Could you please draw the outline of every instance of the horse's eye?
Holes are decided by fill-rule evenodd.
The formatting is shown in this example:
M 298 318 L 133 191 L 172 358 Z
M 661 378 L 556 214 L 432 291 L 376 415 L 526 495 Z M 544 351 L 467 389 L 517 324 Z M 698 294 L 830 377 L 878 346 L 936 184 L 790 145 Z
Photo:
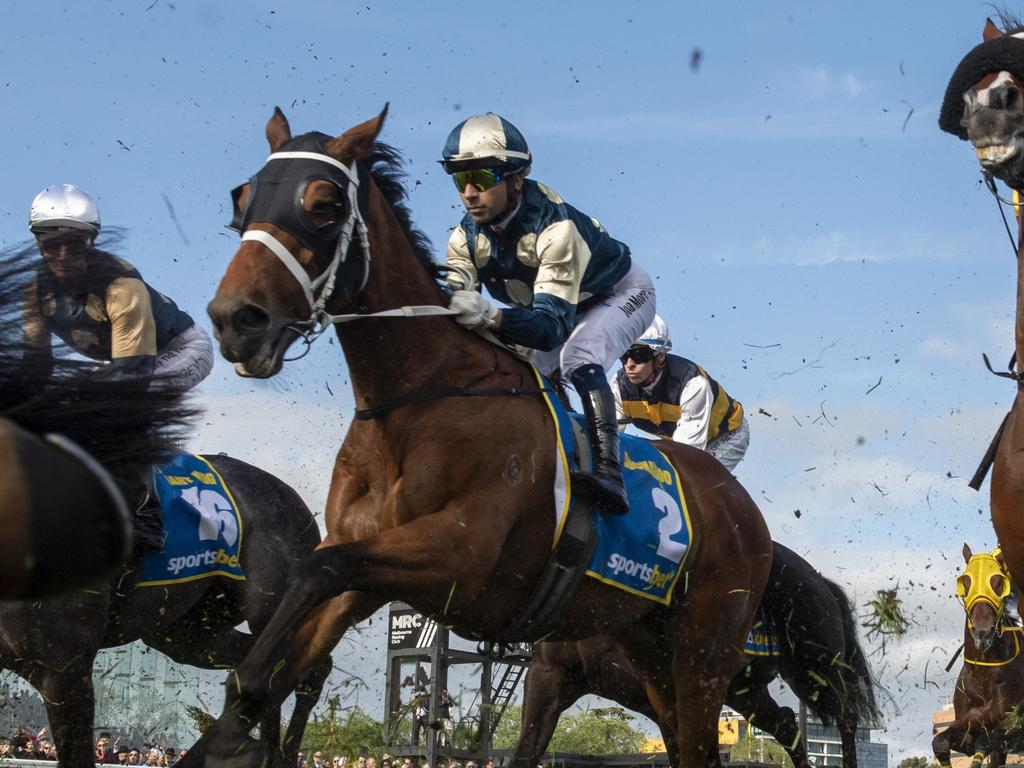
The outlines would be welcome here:
M 959 589 L 958 591 L 963 595 L 965 595 L 971 591 L 971 576 L 964 574 L 959 577 L 957 581 Z
M 313 203 L 309 214 L 315 226 L 319 228 L 334 223 L 340 218 L 341 204 L 337 202 L 326 200 L 321 200 Z
M 995 575 L 991 577 L 990 583 L 993 591 L 996 595 L 1002 596 L 1005 585 L 1005 580 L 1003 576 L 999 575 Z

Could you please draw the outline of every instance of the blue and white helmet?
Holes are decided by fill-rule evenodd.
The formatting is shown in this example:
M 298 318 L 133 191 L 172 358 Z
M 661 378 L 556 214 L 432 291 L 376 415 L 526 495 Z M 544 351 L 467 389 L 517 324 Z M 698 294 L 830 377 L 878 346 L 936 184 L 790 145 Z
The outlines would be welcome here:
M 654 320 L 650 326 L 635 343 L 634 346 L 639 345 L 649 347 L 656 353 L 664 354 L 670 351 L 672 347 L 671 335 L 666 322 L 656 314 Z
M 525 138 L 514 125 L 497 114 L 489 113 L 468 118 L 455 127 L 449 135 L 442 154 L 442 163 L 447 173 L 478 168 L 501 168 L 511 172 L 529 173 L 532 157 Z

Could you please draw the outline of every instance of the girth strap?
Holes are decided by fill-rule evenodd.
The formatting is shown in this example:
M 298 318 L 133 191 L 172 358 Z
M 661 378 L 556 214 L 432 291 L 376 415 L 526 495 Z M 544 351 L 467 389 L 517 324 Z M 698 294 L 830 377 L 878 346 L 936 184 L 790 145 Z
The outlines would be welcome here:
M 526 606 L 517 620 L 497 634 L 492 640 L 499 643 L 538 642 L 549 634 L 560 619 L 562 611 L 582 579 L 597 542 L 596 532 L 593 526 L 593 505 L 587 501 L 578 498 L 571 508 L 560 538 L 534 589 Z

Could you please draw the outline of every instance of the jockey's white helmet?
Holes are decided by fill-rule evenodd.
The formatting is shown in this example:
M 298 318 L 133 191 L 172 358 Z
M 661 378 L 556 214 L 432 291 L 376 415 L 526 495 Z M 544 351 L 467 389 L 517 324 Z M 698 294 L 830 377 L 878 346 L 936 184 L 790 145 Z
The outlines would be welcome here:
M 101 222 L 97 204 L 91 196 L 75 185 L 63 184 L 49 186 L 36 195 L 31 204 L 29 228 L 33 232 L 37 233 L 66 230 L 80 230 L 96 235 L 100 230 Z
M 670 332 L 666 322 L 659 315 L 655 315 L 654 321 L 649 327 L 634 344 L 648 347 L 657 353 L 666 353 L 671 350 L 672 344 Z

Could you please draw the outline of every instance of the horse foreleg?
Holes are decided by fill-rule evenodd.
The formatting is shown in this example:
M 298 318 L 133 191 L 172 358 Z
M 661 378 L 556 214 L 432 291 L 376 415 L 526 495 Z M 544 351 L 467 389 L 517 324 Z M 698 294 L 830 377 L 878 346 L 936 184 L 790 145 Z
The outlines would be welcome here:
M 932 745 L 933 752 L 940 768 L 951 768 L 951 754 L 953 750 L 966 754 L 973 750 L 973 737 L 969 736 L 965 724 L 959 719 L 953 722 L 944 730 L 940 732 L 933 738 Z
M 971 756 L 971 767 L 976 768 L 981 765 L 989 749 L 990 740 L 998 750 L 1001 745 L 998 726 L 999 717 L 994 717 L 989 707 L 977 707 L 969 710 L 958 718 L 945 730 L 935 736 L 932 743 L 934 752 L 941 768 L 948 768 L 951 764 L 951 752 L 955 751 Z
M 93 725 L 95 698 L 92 677 L 93 655 L 86 659 L 80 658 L 61 670 L 37 669 L 31 676 L 30 681 L 40 694 L 43 700 L 51 733 L 60 764 L 64 768 L 92 768 L 94 764 Z

